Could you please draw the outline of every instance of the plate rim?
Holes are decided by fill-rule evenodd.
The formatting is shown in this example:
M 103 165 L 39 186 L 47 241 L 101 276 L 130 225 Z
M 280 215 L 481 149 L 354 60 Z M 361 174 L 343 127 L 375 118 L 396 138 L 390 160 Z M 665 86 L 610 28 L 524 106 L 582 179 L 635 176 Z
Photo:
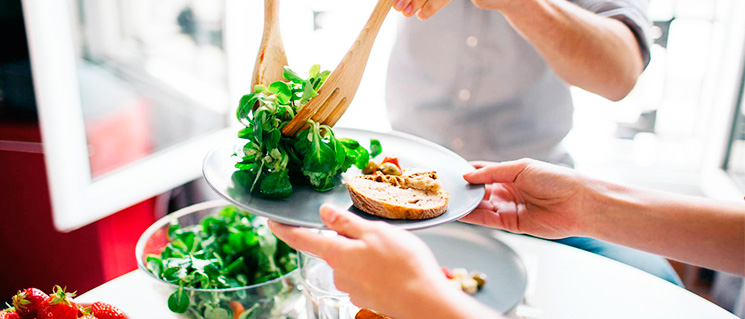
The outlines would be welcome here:
M 273 215 L 269 216 L 262 212 L 257 212 L 253 209 L 248 208 L 243 204 L 229 196 L 225 196 L 222 192 L 218 190 L 208 178 L 205 170 L 207 162 L 216 151 L 235 140 L 239 139 L 237 136 L 229 140 L 222 141 L 211 148 L 202 161 L 202 177 L 213 191 L 223 199 L 239 207 L 252 213 L 284 224 L 301 227 L 324 230 L 329 229 L 322 222 L 318 224 L 311 222 L 302 221 L 278 215 Z M 363 134 L 370 133 L 391 135 L 402 139 L 409 140 L 419 143 L 450 155 L 453 155 L 470 165 L 469 161 L 451 150 L 433 142 L 417 136 L 394 130 L 384 132 L 367 130 L 357 128 L 337 127 L 333 129 L 335 135 L 340 132 L 351 131 Z M 403 230 L 417 230 L 430 228 L 456 221 L 473 211 L 479 205 L 480 200 L 472 203 L 460 213 L 454 215 L 447 220 L 437 223 L 427 223 L 433 219 L 420 220 L 423 222 L 402 223 L 400 224 L 387 223 Z M 486 191 L 484 184 L 473 184 L 467 183 L 466 185 L 474 188 L 481 193 L 477 198 L 483 198 Z M 250 194 L 247 196 L 255 196 Z

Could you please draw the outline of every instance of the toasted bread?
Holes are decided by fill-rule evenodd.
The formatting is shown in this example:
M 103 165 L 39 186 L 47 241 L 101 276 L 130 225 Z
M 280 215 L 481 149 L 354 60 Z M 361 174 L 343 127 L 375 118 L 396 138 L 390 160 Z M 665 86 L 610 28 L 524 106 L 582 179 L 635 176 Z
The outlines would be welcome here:
M 434 171 L 401 176 L 377 176 L 365 175 L 348 178 L 347 185 L 351 199 L 356 207 L 370 214 L 391 219 L 427 219 L 436 217 L 446 212 L 449 199 L 449 194 L 441 188 Z

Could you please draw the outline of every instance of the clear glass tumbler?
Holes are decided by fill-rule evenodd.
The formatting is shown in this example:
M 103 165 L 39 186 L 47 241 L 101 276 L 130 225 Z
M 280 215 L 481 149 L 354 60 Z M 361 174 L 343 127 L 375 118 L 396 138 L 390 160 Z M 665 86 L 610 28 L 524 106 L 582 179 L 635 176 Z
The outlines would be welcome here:
M 303 292 L 306 298 L 308 319 L 353 319 L 359 308 L 352 304 L 348 294 L 337 289 L 334 284 L 333 269 L 323 260 L 307 252 L 299 252 L 299 263 L 304 286 Z

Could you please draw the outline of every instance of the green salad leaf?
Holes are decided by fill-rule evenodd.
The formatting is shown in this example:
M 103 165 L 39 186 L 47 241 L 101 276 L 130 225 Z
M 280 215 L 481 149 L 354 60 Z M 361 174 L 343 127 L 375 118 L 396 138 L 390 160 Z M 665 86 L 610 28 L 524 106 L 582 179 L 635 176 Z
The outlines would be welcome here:
M 253 92 L 242 97 L 236 114 L 238 119 L 244 126 L 238 133 L 238 137 L 246 141 L 242 148 L 235 154 L 239 159 L 235 166 L 238 170 L 233 176 L 233 181 L 247 191 L 271 199 L 280 199 L 289 197 L 292 193 L 294 184 L 302 183 L 309 184 L 317 191 L 328 191 L 336 186 L 339 175 L 353 166 L 363 169 L 372 157 L 376 156 L 382 152 L 380 141 L 374 139 L 370 141 L 370 152 L 353 139 L 335 137 L 331 127 L 309 120 L 308 127 L 291 138 L 282 136 L 281 129 L 316 95 L 330 73 L 329 71 L 320 72 L 320 66 L 314 65 L 309 72 L 309 76 L 306 80 L 286 66 L 283 74 L 286 81 L 277 81 L 268 86 L 259 85 L 255 86 Z

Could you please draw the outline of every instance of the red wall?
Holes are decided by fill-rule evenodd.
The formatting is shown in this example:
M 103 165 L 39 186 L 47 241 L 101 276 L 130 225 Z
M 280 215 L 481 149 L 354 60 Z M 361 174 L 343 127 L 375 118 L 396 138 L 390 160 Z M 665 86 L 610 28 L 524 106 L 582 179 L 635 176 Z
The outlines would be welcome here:
M 41 136 L 35 123 L 18 124 L 0 123 L 0 214 L 2 221 L 0 228 L 0 304 L 4 305 L 17 290 L 32 286 L 49 292 L 56 283 L 82 293 L 122 274 L 135 269 L 134 247 L 139 235 L 154 221 L 153 199 L 143 202 L 93 224 L 68 233 L 57 232 L 53 227 L 50 202 L 43 155 L 33 149 L 40 149 L 41 145 L 27 144 L 32 146 L 24 151 L 8 150 L 8 141 L 16 141 L 38 143 Z

